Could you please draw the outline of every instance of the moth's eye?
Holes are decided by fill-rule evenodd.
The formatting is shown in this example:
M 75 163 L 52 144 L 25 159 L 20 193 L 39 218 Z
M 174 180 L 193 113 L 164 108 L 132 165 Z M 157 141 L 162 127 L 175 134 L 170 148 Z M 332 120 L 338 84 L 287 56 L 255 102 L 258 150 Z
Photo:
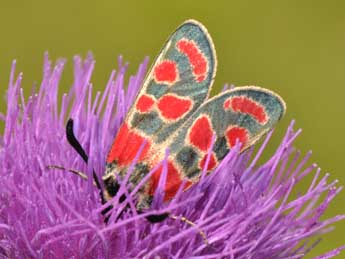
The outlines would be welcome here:
M 110 198 L 114 197 L 117 193 L 120 187 L 120 186 L 116 180 L 112 177 L 107 177 L 109 178 L 104 179 L 105 190 L 108 196 L 111 196 L 108 198 Z

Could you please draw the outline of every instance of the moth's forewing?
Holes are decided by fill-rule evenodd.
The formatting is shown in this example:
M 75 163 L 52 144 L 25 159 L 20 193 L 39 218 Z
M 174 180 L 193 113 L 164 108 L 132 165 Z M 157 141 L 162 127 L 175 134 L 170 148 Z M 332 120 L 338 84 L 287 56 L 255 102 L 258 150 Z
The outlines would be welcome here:
M 113 178 L 115 173 L 124 173 L 132 162 L 141 146 L 146 143 L 140 156 L 136 170 L 132 179 L 137 182 L 153 167 L 152 157 L 157 155 L 157 152 L 164 152 L 161 147 L 171 142 L 171 137 L 174 133 L 193 113 L 207 98 L 216 72 L 216 56 L 212 40 L 205 27 L 195 20 L 188 20 L 181 25 L 169 38 L 151 68 L 137 97 L 116 136 L 107 158 L 107 171 L 104 179 Z

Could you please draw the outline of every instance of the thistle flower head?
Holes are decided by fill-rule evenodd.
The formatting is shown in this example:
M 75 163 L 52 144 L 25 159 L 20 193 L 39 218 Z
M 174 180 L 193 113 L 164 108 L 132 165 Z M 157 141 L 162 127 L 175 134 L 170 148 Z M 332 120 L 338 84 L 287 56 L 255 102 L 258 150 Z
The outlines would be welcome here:
M 62 103 L 58 99 L 58 88 L 65 61 L 61 59 L 53 66 L 46 55 L 42 82 L 37 90 L 33 89 L 31 96 L 26 99 L 21 88 L 22 75 L 15 76 L 15 62 L 13 64 L 7 96 L 7 113 L 0 115 L 5 130 L 0 136 L 0 258 L 153 258 L 157 256 L 165 258 L 302 258 L 317 243 L 317 237 L 331 229 L 331 224 L 344 218 L 344 214 L 323 220 L 319 219 L 341 189 L 336 186 L 336 181 L 328 182 L 329 174 L 323 175 L 315 164 L 309 164 L 310 153 L 303 155 L 294 149 L 293 142 L 300 132 L 293 129 L 294 123 L 290 124 L 283 139 L 270 159 L 261 165 L 257 163 L 271 136 L 271 131 L 256 152 L 252 149 L 240 154 L 240 145 L 234 147 L 212 174 L 202 177 L 200 181 L 185 192 L 180 191 L 171 202 L 163 202 L 162 186 L 166 177 L 164 170 L 151 209 L 139 215 L 135 208 L 137 186 L 129 193 L 127 180 L 122 181 L 118 195 L 106 205 L 101 205 L 98 190 L 93 186 L 92 174 L 93 168 L 100 178 L 105 170 L 105 158 L 113 139 L 129 108 L 135 99 L 144 77 L 148 61 L 143 61 L 135 75 L 130 77 L 127 86 L 124 79 L 127 68 L 120 57 L 117 72 L 113 71 L 103 92 L 94 92 L 90 80 L 95 64 L 90 54 L 85 60 L 75 56 L 74 63 L 74 81 L 68 93 L 62 95 Z M 74 118 L 75 133 L 90 156 L 87 166 L 66 141 L 65 134 L 65 124 L 68 117 Z M 192 226 L 181 220 L 169 218 L 158 224 L 150 224 L 144 216 L 166 212 L 189 219 L 196 225 Z M 47 169 L 47 165 L 57 165 L 88 172 L 88 181 L 64 171 Z M 308 189 L 296 197 L 292 193 L 298 183 L 310 173 L 314 177 Z M 109 203 L 112 207 L 107 224 L 101 212 Z M 343 247 L 330 252 L 321 258 L 330 258 L 341 251 Z M 126 200 L 120 203 L 119 196 L 126 194 Z M 200 234 L 201 231 L 206 234 L 208 245 Z

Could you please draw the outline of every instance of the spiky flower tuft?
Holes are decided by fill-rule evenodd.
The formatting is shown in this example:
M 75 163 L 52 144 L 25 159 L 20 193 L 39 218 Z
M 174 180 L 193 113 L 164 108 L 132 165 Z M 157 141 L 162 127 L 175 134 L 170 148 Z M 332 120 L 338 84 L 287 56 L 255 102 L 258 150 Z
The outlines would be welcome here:
M 262 165 L 257 163 L 272 133 L 268 135 L 257 152 L 249 151 L 239 155 L 239 145 L 231 151 L 212 174 L 203 178 L 188 191 L 179 193 L 170 203 L 162 203 L 161 194 L 157 193 L 152 209 L 140 215 L 135 210 L 135 190 L 120 204 L 118 197 L 127 192 L 126 182 L 122 182 L 118 195 L 111 201 L 113 208 L 108 224 L 104 222 L 99 194 L 92 181 L 92 177 L 87 181 L 65 171 L 47 169 L 48 165 L 60 165 L 86 172 L 90 176 L 94 168 L 100 178 L 104 171 L 106 154 L 118 129 L 142 84 L 148 61 L 141 63 L 135 76 L 131 76 L 126 88 L 124 78 L 127 68 L 120 58 L 117 72 L 113 71 L 103 92 L 93 93 L 93 87 L 90 81 L 94 66 L 94 59 L 89 55 L 84 61 L 79 57 L 74 58 L 74 82 L 68 93 L 62 96 L 62 103 L 58 101 L 58 88 L 65 61 L 60 59 L 54 67 L 45 56 L 43 79 L 38 91 L 34 90 L 29 98 L 25 100 L 21 86 L 22 75 L 15 76 L 15 63 L 13 64 L 7 96 L 7 113 L 0 116 L 5 131 L 0 136 L 0 258 L 157 258 L 240 258 L 301 258 L 314 246 L 318 236 L 330 230 L 331 224 L 344 218 L 344 214 L 325 220 L 320 219 L 329 204 L 342 188 L 336 188 L 336 182 L 329 182 L 327 174 L 323 176 L 315 164 L 309 165 L 310 152 L 303 156 L 293 148 L 293 142 L 300 132 L 293 129 L 293 122 L 289 127 L 281 143 L 271 158 Z M 65 136 L 65 124 L 68 117 L 75 119 L 75 132 L 91 158 L 87 166 L 67 142 Z M 174 215 L 186 217 L 195 223 L 195 227 L 180 220 L 168 219 L 158 224 L 150 224 L 144 216 L 167 211 Z M 297 183 L 312 173 L 313 179 L 308 189 L 297 197 L 291 195 Z M 329 258 L 339 253 L 342 247 L 330 252 L 322 258 Z M 208 245 L 202 237 L 201 231 L 206 234 Z M 125 213 L 119 214 L 125 206 L 129 206 Z

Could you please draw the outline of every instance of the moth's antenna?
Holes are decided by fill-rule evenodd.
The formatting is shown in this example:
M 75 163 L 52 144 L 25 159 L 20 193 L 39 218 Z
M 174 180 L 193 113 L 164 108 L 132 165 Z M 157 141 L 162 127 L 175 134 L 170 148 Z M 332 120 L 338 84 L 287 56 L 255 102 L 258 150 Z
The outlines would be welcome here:
M 67 123 L 66 126 L 66 133 L 67 139 L 70 144 L 82 158 L 86 164 L 87 162 L 88 164 L 88 156 L 83 148 L 75 136 L 73 129 L 73 125 L 74 123 L 72 118 L 70 118 Z M 106 203 L 100 183 L 98 178 L 94 170 L 93 171 L 93 177 L 96 187 L 99 189 L 101 198 L 102 204 L 105 204 Z
M 72 118 L 70 118 L 67 123 L 66 126 L 66 133 L 67 139 L 70 144 L 82 158 L 85 162 L 86 163 L 88 163 L 88 156 L 83 148 L 75 136 L 73 128 L 74 122 Z
M 88 178 L 88 177 L 85 173 L 72 169 L 66 169 L 65 167 L 57 165 L 50 165 L 46 167 L 48 168 L 46 169 L 55 169 L 64 170 L 72 173 L 76 175 L 81 177 L 82 179 L 87 180 Z

